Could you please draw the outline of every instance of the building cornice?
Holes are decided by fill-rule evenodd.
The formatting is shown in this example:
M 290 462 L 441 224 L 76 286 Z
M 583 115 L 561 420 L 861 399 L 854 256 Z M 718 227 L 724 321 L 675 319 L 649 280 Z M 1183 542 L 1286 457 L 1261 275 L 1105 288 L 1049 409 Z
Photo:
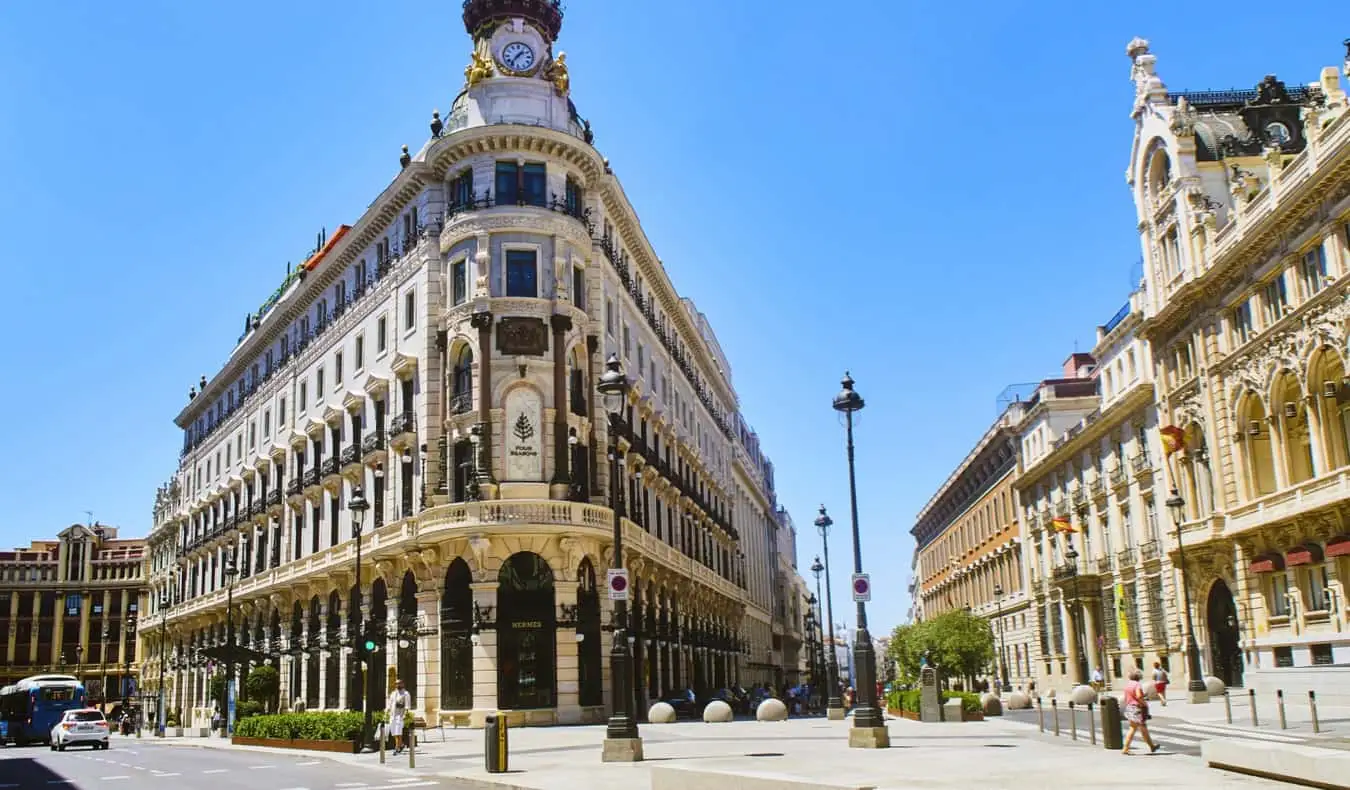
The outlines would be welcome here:
M 1079 431 L 1068 436 L 1066 440 L 1033 464 L 1024 468 L 1013 486 L 1020 490 L 1025 490 L 1041 480 L 1053 469 L 1082 453 L 1093 442 L 1098 440 L 1120 424 L 1124 416 L 1153 403 L 1155 388 L 1153 382 L 1142 380 L 1102 411 L 1093 413 L 1084 418 L 1086 425 L 1079 423 Z

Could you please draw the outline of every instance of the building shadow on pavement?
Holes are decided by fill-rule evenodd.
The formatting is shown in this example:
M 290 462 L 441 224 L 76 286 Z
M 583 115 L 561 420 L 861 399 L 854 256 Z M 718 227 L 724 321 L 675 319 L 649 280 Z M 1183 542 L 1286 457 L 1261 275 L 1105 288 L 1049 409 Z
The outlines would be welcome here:
M 25 752 L 37 751 L 36 747 L 32 748 L 14 747 L 0 748 L 0 787 L 13 788 L 17 790 L 46 790 L 53 787 L 80 788 L 79 783 L 54 771 L 45 764 L 30 756 L 18 756 Z

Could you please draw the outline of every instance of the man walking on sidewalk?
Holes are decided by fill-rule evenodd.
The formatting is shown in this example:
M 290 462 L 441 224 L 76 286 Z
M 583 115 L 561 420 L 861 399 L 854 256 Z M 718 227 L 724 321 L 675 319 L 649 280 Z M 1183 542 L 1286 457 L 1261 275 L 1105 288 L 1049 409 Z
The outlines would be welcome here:
M 387 711 L 389 718 L 389 734 L 397 738 L 395 754 L 401 753 L 405 746 L 405 739 L 403 734 L 405 717 L 411 706 L 411 696 L 405 689 L 403 681 L 400 679 L 396 681 L 395 689 L 390 695 L 387 706 Z

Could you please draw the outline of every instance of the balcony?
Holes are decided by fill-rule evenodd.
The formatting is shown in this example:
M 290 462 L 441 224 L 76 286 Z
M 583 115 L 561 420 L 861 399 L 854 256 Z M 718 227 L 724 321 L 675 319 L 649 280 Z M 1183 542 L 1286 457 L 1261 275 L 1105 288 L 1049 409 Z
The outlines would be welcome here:
M 1128 477 L 1121 464 L 1116 464 L 1109 472 L 1109 482 L 1113 489 L 1119 490 L 1128 486 Z
M 1154 470 L 1151 460 L 1148 455 L 1140 453 L 1132 457 L 1130 461 L 1133 472 L 1136 476 L 1141 478 L 1152 475 Z
M 253 501 L 249 507 L 249 517 L 252 519 L 258 519 L 266 516 L 266 506 L 262 498 L 258 498 Z
M 383 460 L 386 449 L 385 436 L 381 433 L 374 433 L 363 437 L 362 443 L 362 457 L 365 462 L 371 462 Z
M 1088 508 L 1088 498 L 1085 490 L 1081 485 L 1072 492 L 1071 499 L 1072 505 L 1075 510 L 1081 510 Z
M 281 508 L 283 497 L 281 490 L 277 489 L 273 489 L 268 492 L 266 499 L 266 506 L 272 515 L 276 515 Z
M 393 445 L 407 445 L 416 441 L 416 421 L 414 412 L 406 411 L 393 416 L 390 427 L 390 440 Z
M 1108 556 L 1099 556 L 1096 561 L 1097 572 L 1102 575 L 1107 575 L 1111 573 L 1111 558 Z
M 303 478 L 303 487 L 306 492 L 320 488 L 320 473 L 318 469 L 312 467 L 304 471 Z
M 293 477 L 287 482 L 286 489 L 286 497 L 295 497 L 302 494 L 302 480 L 298 477 Z
M 354 442 L 343 449 L 340 458 L 341 467 L 343 472 L 360 473 L 363 459 L 362 451 L 362 447 Z
M 456 415 L 470 413 L 473 408 L 473 396 L 471 391 L 455 392 L 450 398 L 449 409 L 451 415 Z
M 340 471 L 339 458 L 331 454 L 321 462 L 320 469 L 322 478 L 326 482 L 334 478 L 340 478 Z
M 1135 555 L 1135 550 L 1132 548 L 1126 548 L 1117 553 L 1118 566 L 1123 569 L 1134 567 L 1136 562 Z
M 1144 562 L 1157 561 L 1160 557 L 1160 543 L 1156 540 L 1151 540 L 1141 544 L 1139 548 L 1141 558 Z
M 1088 495 L 1095 500 L 1106 499 L 1106 488 L 1102 476 L 1098 474 L 1088 485 Z

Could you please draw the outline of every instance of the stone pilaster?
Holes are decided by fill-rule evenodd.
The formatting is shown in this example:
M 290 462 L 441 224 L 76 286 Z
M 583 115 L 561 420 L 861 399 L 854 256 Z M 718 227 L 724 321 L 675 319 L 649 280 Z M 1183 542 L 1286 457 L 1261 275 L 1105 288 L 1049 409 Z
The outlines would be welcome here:
M 421 674 L 418 683 L 418 699 L 414 699 L 414 707 L 423 711 L 429 723 L 433 720 L 440 706 L 441 692 L 441 656 L 439 618 L 441 592 L 434 588 L 419 591 L 417 595 L 417 605 L 419 614 L 423 624 L 432 633 L 419 637 L 418 656 L 418 664 Z
M 495 630 L 485 628 L 478 633 L 473 646 L 473 709 L 470 722 L 474 726 L 482 726 L 485 714 L 497 711 L 498 697 L 497 634 Z M 497 598 L 498 584 L 495 580 L 488 582 L 476 582 L 470 585 L 474 603 L 480 607 L 493 607 L 493 617 L 497 617 Z
M 559 627 L 555 629 L 556 639 L 556 663 L 557 715 L 559 724 L 581 723 L 581 714 L 579 688 L 579 655 L 575 624 L 569 628 Z M 555 587 L 556 604 L 571 609 L 577 605 L 577 588 L 575 584 L 564 581 Z
M 480 485 L 484 487 L 482 499 L 495 499 L 495 479 L 493 475 L 492 448 L 492 359 L 493 353 L 491 339 L 492 335 L 493 317 L 491 311 L 475 312 L 471 319 L 471 325 L 478 331 L 479 373 L 479 420 L 481 427 L 481 440 L 479 444 L 478 473 Z
M 13 666 L 16 660 L 18 647 L 17 636 L 19 613 L 19 603 L 20 595 L 12 594 L 10 599 L 9 616 L 6 651 L 6 661 L 8 666 Z
M 567 499 L 571 481 L 568 436 L 568 412 L 566 372 L 567 359 L 566 336 L 572 325 L 571 319 L 565 315 L 553 314 L 551 318 L 553 357 L 553 402 L 555 422 L 554 427 L 553 471 L 551 497 L 555 499 Z

